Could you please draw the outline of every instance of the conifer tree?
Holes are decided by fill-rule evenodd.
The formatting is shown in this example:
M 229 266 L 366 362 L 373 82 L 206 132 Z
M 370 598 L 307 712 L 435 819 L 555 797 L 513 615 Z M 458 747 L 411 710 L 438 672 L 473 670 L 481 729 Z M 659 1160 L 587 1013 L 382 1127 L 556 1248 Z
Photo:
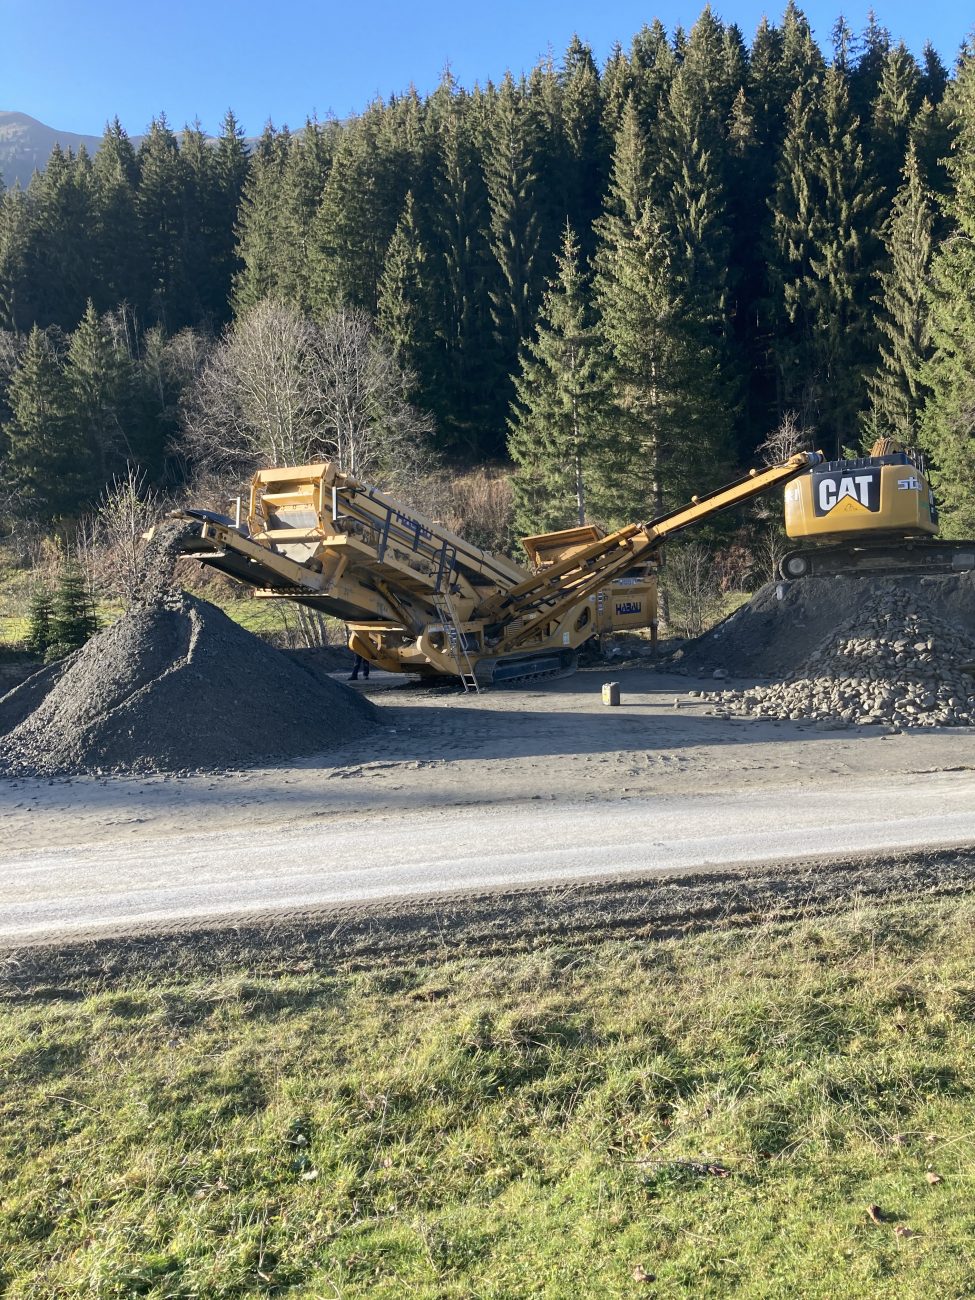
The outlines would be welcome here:
M 335 127 L 324 126 L 315 119 L 308 119 L 300 133 L 290 138 L 277 183 L 278 189 L 273 207 L 275 268 L 274 274 L 275 290 L 282 300 L 309 311 L 312 303 L 309 260 L 311 255 L 311 230 L 328 177 L 334 145 Z
M 933 354 L 921 377 L 931 391 L 921 419 L 921 443 L 932 459 L 936 471 L 934 483 L 942 507 L 942 531 L 948 536 L 975 536 L 975 53 L 968 49 L 960 64 L 949 98 L 955 133 L 954 147 L 948 165 L 954 190 L 946 205 L 954 229 L 934 253 L 929 317 Z
M 879 363 L 868 378 L 870 406 L 865 419 L 865 432 L 869 443 L 879 436 L 893 436 L 912 446 L 915 442 L 919 412 L 927 395 L 920 375 L 930 353 L 927 294 L 931 255 L 933 219 L 931 197 L 923 183 L 915 150 L 910 145 L 903 171 L 903 183 L 896 196 L 885 233 L 887 263 L 877 274 L 880 290 L 874 300 L 881 309 L 877 324 L 881 335 Z
M 377 320 L 379 328 L 391 345 L 397 364 L 402 368 L 418 373 L 424 373 L 429 345 L 427 326 L 431 312 L 428 304 L 427 255 L 417 228 L 416 211 L 412 191 L 408 191 L 401 216 L 389 245 L 380 281 Z
M 554 276 L 543 297 L 536 334 L 522 349 L 519 372 L 515 378 L 515 399 L 509 424 L 508 451 L 517 466 L 514 477 L 515 527 L 526 534 L 585 523 L 589 494 L 601 453 L 601 418 L 607 401 L 597 338 L 590 316 L 579 241 L 571 227 L 567 225 Z
M 591 255 L 594 245 L 592 226 L 599 214 L 602 196 L 608 175 L 609 155 L 601 120 L 601 103 L 599 75 L 591 48 L 574 36 L 565 56 L 561 73 L 562 105 L 561 123 L 565 144 L 565 218 L 578 233 L 583 256 Z
M 135 151 L 117 116 L 106 128 L 93 161 L 95 220 L 95 270 L 90 289 L 91 296 L 97 295 L 97 305 L 105 311 L 124 302 L 141 315 L 146 309 L 145 268 L 140 238 L 137 208 L 138 168 Z
M 815 370 L 819 378 L 817 426 L 821 440 L 838 451 L 851 441 L 865 403 L 865 375 L 876 342 L 868 296 L 876 251 L 874 234 L 877 197 L 858 136 L 859 121 L 851 111 L 845 77 L 833 67 L 825 76 L 822 101 L 823 137 L 813 157 L 813 177 L 821 195 L 810 265 L 813 273 L 810 302 L 815 322 L 814 344 Z
M 199 150 L 196 138 L 192 142 L 192 155 L 187 160 L 197 194 L 194 202 L 191 188 L 191 210 L 187 219 L 193 221 L 192 207 L 196 207 L 201 224 L 199 257 L 203 281 L 200 293 L 202 313 L 212 324 L 221 324 L 229 318 L 231 289 L 240 265 L 236 252 L 235 226 L 248 170 L 248 156 L 243 131 L 232 111 L 227 109 L 215 146 L 199 136 L 204 149 Z
M 616 521 L 660 512 L 719 476 L 727 460 L 727 410 L 719 387 L 720 365 L 693 296 L 682 294 L 681 258 L 672 249 L 663 217 L 647 198 L 646 153 L 632 101 L 620 125 L 606 210 L 596 226 L 600 241 L 596 256 L 595 297 L 599 315 L 599 329 L 607 348 L 609 386 L 614 398 L 610 435 L 604 439 L 600 493 L 607 516 Z
M 254 148 L 238 214 L 236 256 L 239 266 L 233 282 L 232 301 L 235 314 L 240 316 L 279 288 L 281 282 L 280 265 L 283 255 L 279 233 L 284 171 L 289 154 L 289 135 L 278 131 L 268 122 Z
M 493 102 L 485 162 L 485 176 L 490 208 L 490 244 L 499 272 L 497 286 L 492 292 L 492 314 L 505 373 L 512 371 L 520 341 L 527 337 L 534 321 L 541 282 L 541 224 L 538 192 L 538 125 L 524 91 L 507 75 Z
M 25 647 L 29 653 L 39 659 L 44 658 L 53 640 L 52 631 L 53 603 L 50 589 L 44 583 L 38 583 L 32 592 L 29 601 L 27 615 L 27 633 L 25 639 Z
M 497 386 L 496 349 L 486 291 L 492 259 L 488 241 L 488 201 L 474 136 L 472 99 L 458 88 L 448 72 L 433 98 L 433 117 L 438 147 L 433 177 L 431 260 L 430 282 L 434 289 L 432 331 L 438 343 L 431 358 L 435 371 L 429 391 L 430 407 L 436 413 L 442 444 L 470 456 L 498 453 L 494 421 L 498 403 L 490 401 L 491 389 Z
M 28 329 L 33 318 L 33 307 L 26 270 L 33 220 L 28 197 L 18 184 L 0 196 L 0 327 L 9 330 Z
M 879 187 L 882 206 L 888 208 L 899 185 L 906 158 L 912 123 L 920 105 L 920 73 L 914 58 L 902 43 L 888 51 L 882 66 L 877 95 L 871 108 L 870 140 L 873 153 L 872 165 Z
M 90 502 L 94 485 L 94 468 L 89 450 L 72 420 L 71 395 L 59 358 L 48 334 L 35 326 L 30 332 L 20 362 L 12 376 L 8 395 L 12 416 L 5 429 L 5 478 L 21 497 L 27 516 L 47 523 L 74 515 Z
M 45 655 L 48 661 L 62 657 L 82 647 L 98 630 L 98 620 L 82 574 L 76 563 L 66 563 L 62 569 L 53 595 L 49 632 L 49 642 Z
M 226 300 L 219 301 L 220 286 L 216 283 L 216 269 L 213 257 L 216 235 L 217 212 L 215 202 L 214 154 L 198 120 L 184 128 L 180 137 L 179 152 L 183 183 L 181 195 L 181 232 L 177 255 L 180 265 L 183 299 L 170 304 L 173 333 L 177 328 L 199 321 L 207 321 L 211 326 L 223 319 L 226 313 Z
M 877 96 L 886 61 L 891 49 L 891 33 L 880 24 L 874 11 L 870 10 L 868 14 L 867 25 L 854 47 L 855 57 L 849 67 L 841 70 L 847 73 L 851 111 L 860 122 L 869 122 L 871 107 Z
M 684 64 L 675 75 L 657 124 L 658 152 L 661 161 L 655 177 L 655 202 L 667 214 L 670 242 L 680 262 L 674 268 L 682 277 L 686 295 L 696 297 L 700 316 L 713 322 L 722 333 L 727 302 L 730 235 L 727 222 L 725 122 L 730 118 L 733 104 L 724 91 L 722 31 L 707 8 L 691 33 Z
M 131 359 L 96 312 L 90 299 L 84 317 L 70 337 L 64 373 L 69 392 L 69 407 L 74 440 L 86 447 L 88 460 L 97 476 L 92 489 L 99 490 L 132 454 L 129 425 L 134 413 Z
M 319 207 L 312 225 L 310 244 L 310 293 L 313 309 L 320 317 L 344 304 L 360 307 L 374 315 L 377 308 L 378 286 L 386 253 L 397 222 L 405 192 L 397 156 L 380 146 L 382 105 L 377 103 L 345 127 L 337 145 Z
M 803 428 L 815 432 L 820 442 L 836 453 L 851 439 L 865 400 L 863 376 L 872 346 L 867 292 L 873 267 L 872 232 L 876 199 L 848 99 L 845 76 L 836 64 L 827 71 L 821 92 L 814 83 L 798 88 L 789 105 L 789 128 L 779 166 L 773 213 L 774 251 L 771 260 L 780 315 L 774 345 L 779 381 L 779 411 L 796 410 Z
M 148 133 L 141 143 L 138 155 L 140 174 L 137 209 L 147 271 L 147 301 L 150 317 L 173 332 L 193 321 L 194 292 L 189 281 L 189 269 L 186 261 L 188 232 L 186 227 L 188 178 L 185 160 L 181 156 L 178 141 L 163 114 L 152 122 Z
M 92 166 L 86 151 L 82 147 L 77 157 L 55 144 L 44 172 L 35 172 L 28 189 L 28 198 L 33 212 L 23 274 L 31 303 L 29 323 L 72 329 L 83 314 L 87 292 L 87 284 L 95 248 L 95 229 Z
M 939 106 L 944 98 L 949 80 L 948 73 L 940 56 L 929 41 L 923 47 L 923 66 L 920 84 L 920 94 L 929 101 L 933 107 Z

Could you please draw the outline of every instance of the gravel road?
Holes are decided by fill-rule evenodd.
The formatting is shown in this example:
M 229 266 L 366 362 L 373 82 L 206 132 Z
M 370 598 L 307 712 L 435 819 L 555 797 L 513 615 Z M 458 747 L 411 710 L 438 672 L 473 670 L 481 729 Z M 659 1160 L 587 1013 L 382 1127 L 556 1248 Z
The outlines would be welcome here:
M 815 789 L 789 789 L 564 802 L 555 806 L 527 798 L 472 808 L 347 812 L 297 824 L 150 836 L 127 844 L 111 838 L 72 847 L 22 849 L 8 842 L 0 851 L 0 940 L 8 946 L 69 936 L 211 921 L 222 917 L 251 918 L 429 895 L 524 889 L 551 883 L 663 876 L 703 868 L 719 870 L 766 862 L 915 850 L 975 842 L 975 783 L 969 771 L 889 776 L 881 780 L 821 784 Z

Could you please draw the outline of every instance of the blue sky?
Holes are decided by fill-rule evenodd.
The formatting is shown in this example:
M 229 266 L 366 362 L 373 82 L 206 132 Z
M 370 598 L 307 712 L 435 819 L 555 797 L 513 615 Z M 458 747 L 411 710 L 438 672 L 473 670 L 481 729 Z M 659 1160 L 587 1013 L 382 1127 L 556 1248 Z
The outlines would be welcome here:
M 625 45 L 643 24 L 659 16 L 668 28 L 692 25 L 704 3 L 553 0 L 482 0 L 477 4 L 444 0 L 272 0 L 173 0 L 158 5 L 135 0 L 3 0 L 3 109 L 23 111 L 59 129 L 99 135 L 106 120 L 117 114 L 131 134 L 139 133 L 162 110 L 176 128 L 198 117 L 206 130 L 213 131 L 230 105 L 250 135 L 258 133 L 266 119 L 298 126 L 309 113 L 344 115 L 365 105 L 373 96 L 406 89 L 412 81 L 423 94 L 434 88 L 447 63 L 463 85 L 529 69 L 540 55 L 561 55 L 574 31 L 591 44 L 601 63 L 617 39 Z M 971 0 L 938 0 L 925 6 L 914 0 L 878 0 L 877 19 L 918 54 L 928 39 L 950 66 L 975 19 Z M 719 0 L 712 7 L 727 22 L 737 22 L 749 41 L 764 12 L 775 20 L 785 1 L 770 9 L 757 0 Z M 814 0 L 802 6 L 824 47 L 841 5 L 835 0 Z M 841 7 L 849 23 L 859 31 L 871 5 L 857 1 Z

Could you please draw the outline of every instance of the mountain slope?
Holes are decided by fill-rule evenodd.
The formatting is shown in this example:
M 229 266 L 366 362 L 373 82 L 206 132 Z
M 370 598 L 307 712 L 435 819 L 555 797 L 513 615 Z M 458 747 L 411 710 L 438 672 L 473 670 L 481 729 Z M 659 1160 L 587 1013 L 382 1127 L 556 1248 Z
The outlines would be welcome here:
M 65 149 L 70 148 L 76 152 L 83 144 L 91 153 L 96 150 L 100 142 L 100 137 L 56 130 L 23 113 L 10 111 L 0 111 L 0 169 L 5 185 L 9 187 L 19 180 L 22 186 L 26 186 L 35 168 L 44 168 L 56 141 Z

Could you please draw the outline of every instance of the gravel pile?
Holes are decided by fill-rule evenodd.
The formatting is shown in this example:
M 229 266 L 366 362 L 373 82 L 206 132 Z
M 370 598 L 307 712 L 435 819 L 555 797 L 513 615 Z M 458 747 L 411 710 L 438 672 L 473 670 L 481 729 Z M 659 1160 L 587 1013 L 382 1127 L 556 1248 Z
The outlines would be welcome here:
M 353 740 L 377 721 L 378 710 L 358 694 L 240 628 L 216 607 L 176 591 L 163 576 L 154 579 L 147 603 L 139 604 L 65 660 L 49 666 L 0 699 L 0 774 L 27 776 L 206 770 L 249 766 L 325 751 Z
M 962 669 L 967 665 L 975 667 L 975 638 L 922 606 L 917 593 L 887 591 L 867 601 L 858 614 L 821 642 L 783 682 L 742 691 L 706 692 L 702 698 L 715 704 L 717 713 L 742 713 L 765 717 L 816 722 L 827 728 L 890 723 L 899 727 L 975 725 L 975 678 Z
M 975 573 L 951 575 L 930 575 L 923 577 L 816 577 L 767 584 L 737 611 L 682 651 L 677 665 L 691 673 L 723 669 L 731 676 L 763 676 L 780 678 L 801 668 L 811 647 L 830 636 L 839 635 L 850 620 L 855 620 L 861 607 L 875 597 L 896 602 L 901 594 L 921 602 L 916 607 L 939 617 L 975 638 Z

